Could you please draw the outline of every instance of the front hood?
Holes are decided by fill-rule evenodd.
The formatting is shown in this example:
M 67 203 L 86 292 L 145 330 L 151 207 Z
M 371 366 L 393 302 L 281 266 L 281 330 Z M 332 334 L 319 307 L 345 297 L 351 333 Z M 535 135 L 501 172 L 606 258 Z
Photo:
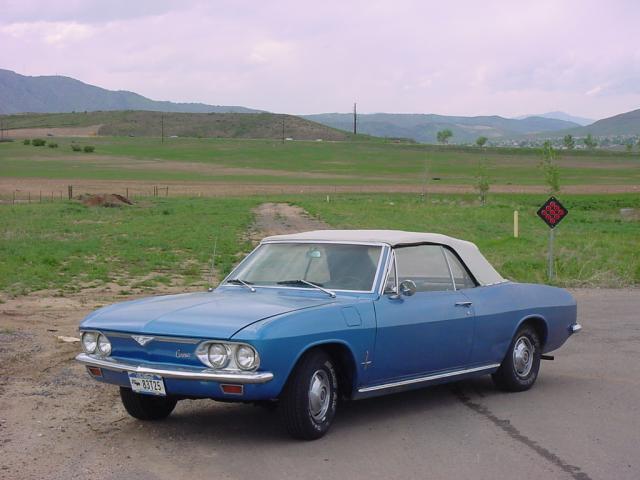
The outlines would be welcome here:
M 319 297 L 316 293 L 294 294 L 273 289 L 259 289 L 253 293 L 243 288 L 230 288 L 211 292 L 207 292 L 153 297 L 115 304 L 98 310 L 87 316 L 81 324 L 81 329 L 90 329 L 160 335 L 206 338 L 227 339 L 239 330 L 257 321 L 293 311 L 328 304 L 334 300 L 323 297 Z

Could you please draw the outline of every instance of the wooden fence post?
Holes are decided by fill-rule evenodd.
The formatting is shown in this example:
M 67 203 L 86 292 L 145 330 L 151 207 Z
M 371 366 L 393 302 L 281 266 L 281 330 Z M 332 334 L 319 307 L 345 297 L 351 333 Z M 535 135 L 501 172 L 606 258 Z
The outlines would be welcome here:
M 70 201 L 73 197 L 73 189 L 72 185 L 68 185 L 68 198 Z

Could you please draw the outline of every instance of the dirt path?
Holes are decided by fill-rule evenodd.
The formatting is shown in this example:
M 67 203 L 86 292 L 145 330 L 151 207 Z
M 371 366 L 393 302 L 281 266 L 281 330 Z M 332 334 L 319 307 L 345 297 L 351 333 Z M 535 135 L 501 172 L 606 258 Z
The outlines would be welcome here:
M 136 297 L 116 295 L 120 288 L 107 289 L 86 290 L 63 298 L 47 292 L 40 292 L 12 299 L 0 296 L 0 426 L 0 479 L 73 478 L 179 478 L 189 471 L 189 464 L 175 463 L 171 453 L 182 450 L 179 443 L 184 434 L 179 423 L 175 423 L 173 433 L 168 434 L 161 428 L 132 420 L 121 406 L 116 388 L 92 381 L 81 366 L 72 361 L 80 348 L 78 343 L 69 343 L 59 340 L 58 336 L 77 337 L 77 327 L 82 318 L 91 311 L 101 306 Z M 249 233 L 254 242 L 266 236 L 328 227 L 324 223 L 309 217 L 303 209 L 286 204 L 266 203 L 255 209 L 256 222 Z M 180 416 L 197 412 L 208 414 L 238 407 L 202 401 L 188 401 L 179 406 Z M 211 450 L 203 446 L 197 447 L 209 460 L 216 450 L 214 444 Z M 169 288 L 160 293 L 176 293 L 176 288 Z
M 326 223 L 312 217 L 303 208 L 283 203 L 264 203 L 254 210 L 255 222 L 250 235 L 253 241 L 258 241 L 263 237 L 267 236 L 330 228 Z
M 14 194 L 17 201 L 39 201 L 41 195 L 44 202 L 52 198 L 58 199 L 66 197 L 68 185 L 72 185 L 74 194 L 89 193 L 116 193 L 132 197 L 143 196 L 147 197 L 152 195 L 154 186 L 169 186 L 168 195 L 198 197 L 295 194 L 372 193 L 422 193 L 422 185 L 400 184 L 370 184 L 364 179 L 360 185 L 345 185 L 315 184 L 306 178 L 300 178 L 300 184 L 269 184 L 197 182 L 175 182 L 108 180 L 53 179 L 35 178 L 0 178 L 0 201 L 11 202 Z M 612 194 L 640 192 L 640 185 L 568 185 L 562 187 L 562 194 L 580 194 L 593 193 Z M 491 193 L 547 193 L 547 187 L 540 185 L 491 185 Z M 450 194 L 471 193 L 475 191 L 473 185 L 439 184 L 431 183 L 428 188 L 428 193 L 446 193 Z

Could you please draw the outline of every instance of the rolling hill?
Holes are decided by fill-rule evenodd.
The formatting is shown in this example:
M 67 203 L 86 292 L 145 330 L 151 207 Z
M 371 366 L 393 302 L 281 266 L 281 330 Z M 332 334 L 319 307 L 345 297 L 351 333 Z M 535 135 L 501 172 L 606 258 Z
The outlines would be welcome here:
M 530 117 L 523 119 L 510 119 L 498 116 L 479 116 L 475 117 L 449 116 L 430 114 L 401 114 L 377 113 L 375 114 L 358 114 L 358 132 L 383 137 L 401 137 L 410 138 L 420 142 L 435 143 L 437 131 L 447 128 L 453 132 L 451 143 L 472 143 L 480 136 L 485 136 L 491 139 L 497 139 L 526 134 L 533 134 L 542 132 L 567 129 L 580 126 L 575 123 L 562 120 L 537 117 Z M 305 115 L 304 118 L 336 128 L 351 131 L 353 127 L 353 118 L 351 114 L 339 113 Z
M 586 135 L 589 133 L 596 136 L 623 135 L 636 135 L 640 134 L 640 109 L 631 111 L 596 121 L 590 125 L 577 129 L 572 130 L 577 135 Z
M 595 121 L 592 119 L 571 115 L 564 112 L 557 111 L 540 114 L 534 114 L 524 115 L 514 118 L 519 119 L 524 119 L 532 117 L 536 117 L 549 118 L 554 119 L 563 120 L 575 123 L 579 125 L 584 126 L 592 124 Z
M 69 77 L 61 76 L 24 76 L 9 70 L 0 69 L 0 114 L 7 114 L 28 112 L 37 113 L 50 113 L 116 110 L 138 110 L 197 113 L 257 113 L 261 111 L 239 106 L 217 106 L 198 103 L 177 103 L 166 101 L 155 101 L 130 91 L 113 91 L 90 85 Z
M 0 116 L 5 135 L 11 138 L 30 137 L 50 135 L 55 136 L 81 136 L 92 135 L 160 137 L 164 133 L 164 137 L 243 138 L 264 138 L 282 139 L 284 122 L 284 136 L 299 140 L 327 140 L 338 141 L 353 138 L 351 134 L 295 116 L 269 113 L 188 113 L 140 111 L 107 111 L 102 112 L 43 114 L 21 114 Z M 364 140 L 368 137 L 358 136 Z

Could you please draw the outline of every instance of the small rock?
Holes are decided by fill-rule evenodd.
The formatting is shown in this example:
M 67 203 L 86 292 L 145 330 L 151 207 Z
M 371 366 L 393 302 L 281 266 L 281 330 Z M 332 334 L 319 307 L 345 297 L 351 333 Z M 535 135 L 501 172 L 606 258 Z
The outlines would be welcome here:
M 80 342 L 80 339 L 76 337 L 73 337 L 60 335 L 56 337 L 59 340 L 66 343 L 71 343 Z

